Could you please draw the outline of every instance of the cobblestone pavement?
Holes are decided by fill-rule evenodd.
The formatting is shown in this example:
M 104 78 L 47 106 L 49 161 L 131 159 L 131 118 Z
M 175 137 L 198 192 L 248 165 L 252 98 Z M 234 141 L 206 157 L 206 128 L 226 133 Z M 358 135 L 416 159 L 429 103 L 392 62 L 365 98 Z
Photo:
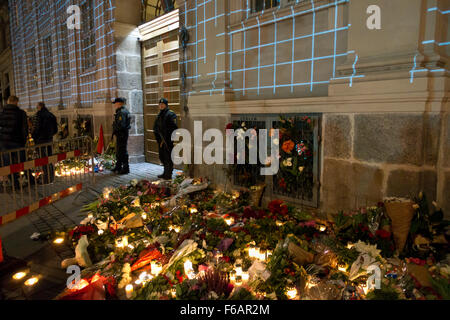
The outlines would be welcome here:
M 111 186 L 116 187 L 127 184 L 133 179 L 139 179 L 156 180 L 158 174 L 162 174 L 162 167 L 147 163 L 131 164 L 130 169 L 131 173 L 127 175 L 116 175 L 108 171 L 97 175 L 94 184 L 86 185 L 81 192 L 75 194 L 51 204 L 1 227 L 0 234 L 3 244 L 4 252 L 8 257 L 5 262 L 0 264 L 0 299 L 13 300 L 43 300 L 52 299 L 64 289 L 68 275 L 60 266 L 62 260 L 74 256 L 74 252 L 68 247 L 64 245 L 56 245 L 50 241 L 34 241 L 29 238 L 35 232 L 44 234 L 50 231 L 58 231 L 67 229 L 76 225 L 83 219 L 80 210 L 82 206 L 95 200 L 105 187 Z M 31 288 L 25 286 L 22 282 L 32 275 L 40 276 L 39 282 Z M 13 280 L 11 275 L 22 270 L 27 270 L 29 275 L 20 281 Z

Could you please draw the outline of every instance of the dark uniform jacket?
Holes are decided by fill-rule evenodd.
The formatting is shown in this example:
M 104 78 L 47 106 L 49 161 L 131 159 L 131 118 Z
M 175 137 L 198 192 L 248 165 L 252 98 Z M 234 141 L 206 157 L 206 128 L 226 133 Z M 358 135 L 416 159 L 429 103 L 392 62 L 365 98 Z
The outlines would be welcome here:
M 28 127 L 27 116 L 26 112 L 21 109 L 17 106 L 8 104 L 4 107 L 0 109 L 0 150 L 7 150 L 17 148 L 21 148 L 25 146 L 27 140 L 28 134 Z
M 122 107 L 116 110 L 114 118 L 113 127 L 113 134 L 117 136 L 123 136 L 128 134 L 128 132 L 131 128 L 131 120 L 129 112 L 123 105 Z
M 155 122 L 154 127 L 154 131 L 159 147 L 162 143 L 167 145 L 168 148 L 173 148 L 173 143 L 171 139 L 172 132 L 179 128 L 176 123 L 177 119 L 176 114 L 167 107 L 159 113 Z
M 58 130 L 56 117 L 45 107 L 37 112 L 34 118 L 34 123 L 32 136 L 36 144 L 51 142 L 53 140 L 53 136 L 57 133 Z

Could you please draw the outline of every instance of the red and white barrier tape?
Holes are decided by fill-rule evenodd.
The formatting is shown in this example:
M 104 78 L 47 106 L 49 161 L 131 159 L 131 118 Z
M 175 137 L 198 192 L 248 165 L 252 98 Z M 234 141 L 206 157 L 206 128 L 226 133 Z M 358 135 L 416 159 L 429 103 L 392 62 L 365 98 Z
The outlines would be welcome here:
M 54 164 L 64 160 L 81 156 L 81 150 L 75 150 L 66 153 L 62 153 L 55 155 L 50 156 L 21 163 L 7 166 L 0 168 L 0 177 L 7 176 L 12 174 L 22 172 L 34 168 L 44 166 L 50 164 Z
M 13 221 L 34 211 L 60 199 L 64 198 L 78 191 L 82 190 L 82 183 L 81 183 L 74 186 L 54 194 L 41 200 L 26 207 L 6 215 L 0 216 L 0 226 Z

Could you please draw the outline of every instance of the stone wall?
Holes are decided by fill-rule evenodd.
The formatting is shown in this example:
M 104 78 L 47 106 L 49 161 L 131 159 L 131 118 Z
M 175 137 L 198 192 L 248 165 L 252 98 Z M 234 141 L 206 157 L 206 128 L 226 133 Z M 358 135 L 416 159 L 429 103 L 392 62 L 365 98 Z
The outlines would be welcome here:
M 413 197 L 423 190 L 430 202 L 437 199 L 437 160 L 439 151 L 440 121 L 440 114 L 436 113 L 384 113 L 382 114 L 329 114 L 324 116 L 324 152 L 322 184 L 323 211 L 348 210 L 362 206 L 375 204 L 385 197 Z
M 115 38 L 116 48 L 115 52 L 117 81 L 117 96 L 127 98 L 127 107 L 131 114 L 131 126 L 128 149 L 130 157 L 130 162 L 135 163 L 145 161 L 144 152 L 144 135 L 143 112 L 143 101 L 141 55 L 141 50 L 139 40 L 139 33 L 136 26 L 117 22 L 115 25 Z

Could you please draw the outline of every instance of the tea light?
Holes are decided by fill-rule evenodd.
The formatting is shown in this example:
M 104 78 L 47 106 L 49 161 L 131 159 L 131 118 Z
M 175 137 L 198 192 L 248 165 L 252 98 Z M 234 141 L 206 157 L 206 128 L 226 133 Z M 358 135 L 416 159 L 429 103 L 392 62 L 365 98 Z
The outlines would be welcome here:
M 102 235 L 104 232 L 104 230 L 100 229 L 98 231 L 98 235 Z
M 192 214 L 194 214 L 198 212 L 197 208 L 194 207 L 190 207 L 192 208 L 189 208 L 189 212 Z
M 57 238 L 52 242 L 55 244 L 60 244 L 64 242 L 64 238 Z
M 142 219 L 146 220 L 147 218 L 147 217 L 146 213 L 144 213 L 141 215 Z
M 323 232 L 326 230 L 326 227 L 322 225 L 322 227 L 321 225 L 319 229 L 322 233 Z
M 283 223 L 282 222 L 277 220 L 276 223 L 277 226 L 279 227 L 283 226 Z
M 347 269 L 346 265 L 342 264 L 339 264 L 338 266 L 338 270 L 342 272 L 346 272 L 347 270 Z
M 133 290 L 133 286 L 132 284 L 128 284 L 125 288 L 126 294 L 127 299 L 130 299 L 132 296 Z
M 229 217 L 225 219 L 225 221 L 228 226 L 231 226 L 234 222 L 234 221 L 233 217 Z
M 348 243 L 347 245 L 347 249 L 352 249 L 354 246 L 354 244 Z
M 31 277 L 33 278 L 29 278 L 26 282 L 25 280 L 25 285 L 28 286 L 33 286 L 40 280 L 36 277 Z
M 294 287 L 288 287 L 287 290 L 286 295 L 287 295 L 289 299 L 295 299 L 297 295 L 297 293 L 298 293 L 296 288 Z
M 248 281 L 249 279 L 249 273 L 247 272 L 243 272 L 242 275 L 242 280 L 244 281 Z
M 172 297 L 175 298 L 176 296 L 176 289 L 174 288 L 172 288 L 170 292 L 171 292 Z
M 19 272 L 15 274 L 14 274 L 12 278 L 15 280 L 20 280 L 26 276 L 26 273 L 24 272 Z
M 142 284 L 142 280 L 139 279 L 135 281 L 136 286 L 137 285 L 141 285 Z
M 177 233 L 179 233 L 181 230 L 182 229 L 178 226 L 174 227 L 173 230 Z

